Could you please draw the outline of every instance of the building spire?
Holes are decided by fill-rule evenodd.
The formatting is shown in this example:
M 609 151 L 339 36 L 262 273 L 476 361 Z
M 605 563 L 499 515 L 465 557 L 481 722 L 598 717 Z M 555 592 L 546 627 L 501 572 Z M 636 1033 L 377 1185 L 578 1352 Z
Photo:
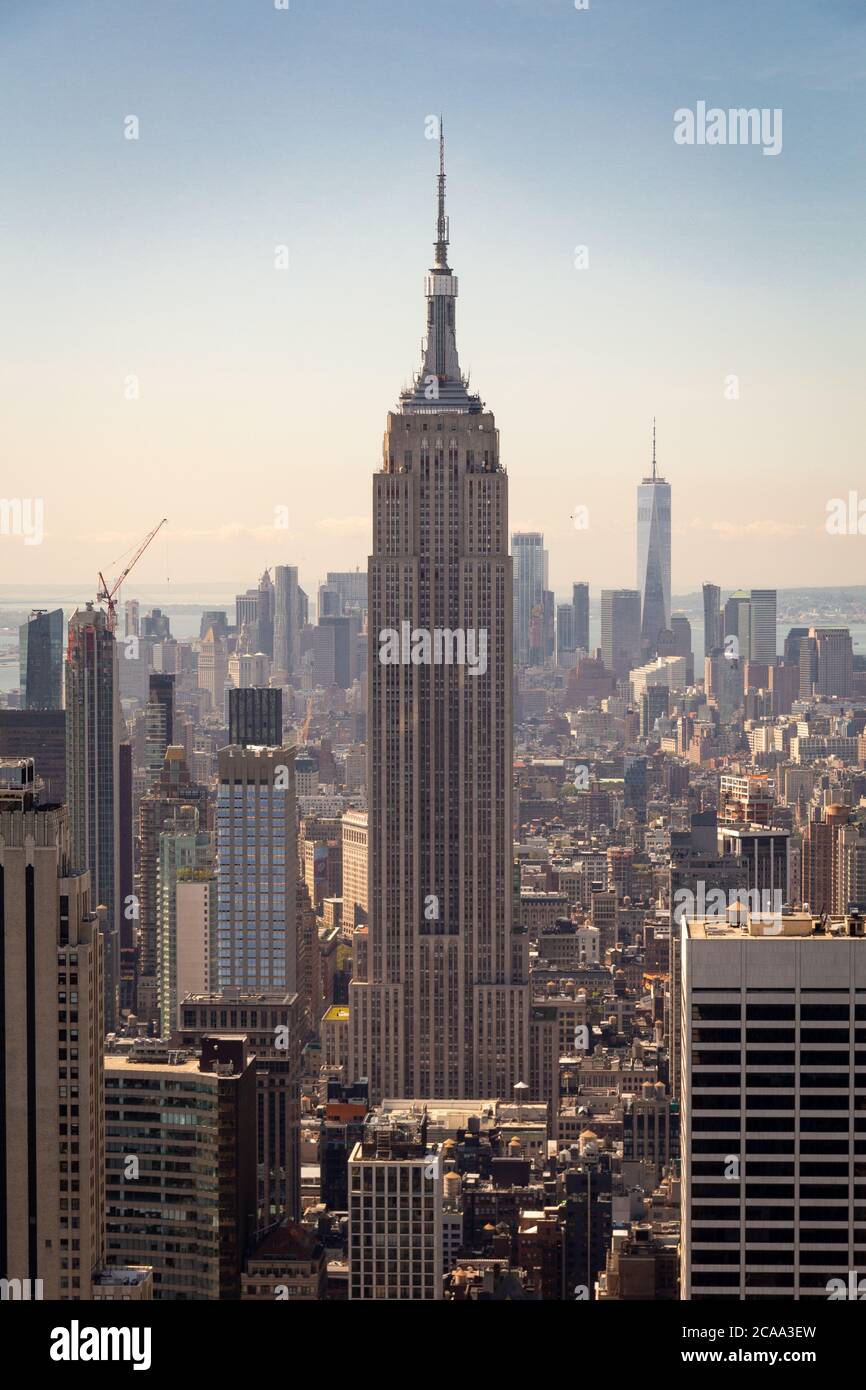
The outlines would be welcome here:
M 435 268 L 448 270 L 447 255 L 449 239 L 448 219 L 445 210 L 445 185 L 446 181 L 445 164 L 444 123 L 440 114 L 439 123 L 439 160 L 438 195 L 437 239 L 435 245 Z
M 439 413 L 445 410 L 464 413 L 481 411 L 482 404 L 478 395 L 469 393 L 469 383 L 461 371 L 457 352 L 455 323 L 458 280 L 448 265 L 449 222 L 445 209 L 445 158 L 444 123 L 439 117 L 439 166 L 437 190 L 437 225 L 434 262 L 425 278 L 425 296 L 427 301 L 426 332 L 422 347 L 421 371 L 414 375 L 413 384 L 401 393 L 401 408 L 404 413 Z

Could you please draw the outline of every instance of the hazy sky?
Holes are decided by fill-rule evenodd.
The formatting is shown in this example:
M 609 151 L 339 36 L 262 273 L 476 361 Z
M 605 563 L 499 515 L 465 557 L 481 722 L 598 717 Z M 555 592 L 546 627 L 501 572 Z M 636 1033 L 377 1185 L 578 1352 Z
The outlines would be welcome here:
M 164 514 L 171 525 L 140 564 L 140 580 L 253 582 L 266 564 L 297 563 L 310 590 L 328 569 L 367 563 L 372 471 L 379 466 L 385 415 L 418 362 L 424 318 L 423 277 L 432 255 L 436 145 L 424 136 L 428 115 L 445 112 L 452 265 L 459 276 L 458 339 L 463 366 L 497 418 L 510 484 L 511 529 L 543 529 L 557 591 L 579 578 L 598 586 L 635 584 L 635 485 L 648 467 L 652 415 L 658 416 L 659 466 L 673 486 L 675 594 L 710 579 L 727 586 L 866 583 L 866 536 L 826 534 L 827 501 L 856 489 L 865 501 L 863 320 L 866 7 L 858 0 L 591 0 L 588 12 L 568 0 L 291 0 L 288 12 L 268 0 L 2 0 L 0 7 L 0 355 L 4 497 L 43 498 L 44 543 L 0 535 L 0 581 L 82 583 L 82 593 Z M 774 158 L 755 147 L 675 144 L 674 110 L 707 106 L 781 108 L 783 148 Z M 574 530 L 575 506 L 588 507 L 589 529 Z M 575 269 L 575 246 L 588 246 L 589 267 Z M 275 247 L 286 245 L 289 269 L 275 269 Z M 128 116 L 139 120 L 139 139 L 124 138 Z M 725 398 L 728 377 L 739 378 L 739 399 Z

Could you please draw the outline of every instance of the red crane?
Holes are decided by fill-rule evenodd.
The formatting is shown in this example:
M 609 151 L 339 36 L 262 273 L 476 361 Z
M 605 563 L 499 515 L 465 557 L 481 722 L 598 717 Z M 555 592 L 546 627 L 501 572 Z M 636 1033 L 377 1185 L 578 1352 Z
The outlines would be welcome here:
M 105 602 L 108 608 L 108 622 L 109 630 L 113 633 L 116 627 L 116 608 L 115 597 L 123 582 L 167 520 L 163 518 L 149 533 L 138 547 L 131 559 L 109 590 L 108 585 L 101 571 L 98 576 L 99 584 L 96 601 Z

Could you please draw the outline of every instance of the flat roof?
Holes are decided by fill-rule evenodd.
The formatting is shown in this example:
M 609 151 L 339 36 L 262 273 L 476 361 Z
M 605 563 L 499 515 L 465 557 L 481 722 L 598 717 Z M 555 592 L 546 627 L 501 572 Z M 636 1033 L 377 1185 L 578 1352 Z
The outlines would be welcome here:
M 704 918 L 685 921 L 684 925 L 689 938 L 699 940 L 806 940 L 821 941 L 860 940 L 866 942 L 866 936 L 853 936 L 849 934 L 843 918 L 836 918 L 825 922 L 823 930 L 815 930 L 817 919 L 810 913 L 794 913 L 775 916 L 771 913 L 763 914 L 749 914 L 748 920 L 742 923 L 729 922 L 719 918 Z

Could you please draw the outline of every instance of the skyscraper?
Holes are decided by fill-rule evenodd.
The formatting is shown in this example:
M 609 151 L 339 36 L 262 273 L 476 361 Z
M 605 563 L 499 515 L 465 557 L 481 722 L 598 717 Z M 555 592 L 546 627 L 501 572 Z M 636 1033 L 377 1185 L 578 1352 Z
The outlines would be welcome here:
M 811 913 L 798 913 L 767 922 L 751 918 L 746 928 L 717 921 L 685 921 L 682 960 L 682 1190 L 681 1287 L 682 1299 L 827 1298 L 833 1278 L 847 1283 L 849 1271 L 861 1269 L 866 1226 L 860 1206 L 862 1162 L 858 1153 L 861 1107 L 859 1053 L 854 1050 L 866 1001 L 866 943 L 862 918 L 817 927 Z
M 641 645 L 644 655 L 653 656 L 656 651 L 659 632 L 670 627 L 671 597 L 671 487 L 665 480 L 657 475 L 655 419 L 653 425 L 652 472 L 637 488 L 638 507 L 637 528 L 637 583 L 642 601 Z
M 204 1036 L 200 1057 L 143 1039 L 127 1052 L 108 1051 L 105 1059 L 106 1133 L 107 1248 L 112 1262 L 136 1260 L 153 1267 L 155 1299 L 193 1300 L 238 1298 L 244 1251 L 256 1227 L 256 1071 L 244 1037 Z M 140 1165 L 134 1180 L 127 1179 L 126 1157 L 135 1155 Z
M 776 620 L 777 604 L 777 590 L 741 590 L 732 593 L 724 608 L 724 640 L 730 645 L 730 638 L 735 637 L 738 643 L 738 650 L 735 654 L 744 659 L 774 665 L 777 654 Z
M 358 571 L 341 572 L 329 571 L 327 575 L 326 584 L 327 589 L 334 592 L 339 598 L 339 613 L 344 614 L 356 611 L 362 618 L 366 616 L 368 604 L 367 595 L 367 573 Z
M 273 649 L 274 669 L 291 677 L 296 669 L 299 656 L 299 606 L 298 569 L 293 566 L 278 565 L 274 569 L 274 612 Z
M 159 1013 L 162 1037 L 168 1038 L 178 1025 L 178 1003 L 184 992 L 180 981 L 181 965 L 190 976 L 189 992 L 202 992 L 210 987 L 216 915 L 216 883 L 213 866 L 214 848 L 211 834 L 200 827 L 198 810 L 193 806 L 177 804 L 174 816 L 165 823 L 160 833 L 157 888 L 157 964 Z M 188 888 L 202 888 L 199 924 L 181 911 L 186 891 L 181 886 L 181 878 Z
M 542 645 L 544 592 L 546 583 L 543 536 L 541 532 L 514 533 L 512 540 L 514 598 L 513 602 L 514 660 L 517 667 L 525 667 L 543 659 Z
M 758 662 L 765 662 L 771 665 L 775 663 L 777 652 L 776 618 L 777 614 L 777 590 L 753 590 L 749 594 L 750 622 L 750 634 L 749 659 Z
M 636 590 L 603 590 L 601 596 L 601 642 L 604 665 L 619 678 L 623 678 L 639 663 L 641 648 L 641 594 Z
M 207 817 L 207 791 L 204 786 L 193 782 L 186 763 L 183 746 L 168 747 L 159 780 L 141 800 L 139 806 L 140 855 L 138 881 L 138 921 L 139 975 L 137 987 L 136 1014 L 144 1020 L 156 1020 L 158 1016 L 158 983 L 157 960 L 159 868 L 159 839 L 161 830 L 174 816 L 180 803 L 199 807 L 201 826 L 205 824 Z
M 282 747 L 228 747 L 219 751 L 219 781 L 217 811 L 219 875 L 217 946 L 219 988 L 238 987 L 242 989 L 296 991 L 298 954 L 296 904 L 298 870 L 295 806 L 294 748 Z
M 282 688 L 252 687 L 228 690 L 229 744 L 279 746 L 282 742 Z
M 368 743 L 369 926 L 357 928 L 355 976 L 351 986 L 350 1066 L 355 1077 L 368 1076 L 372 1096 L 507 1096 L 528 1071 L 527 938 L 512 929 L 512 564 L 508 552 L 507 475 L 500 464 L 496 422 L 460 372 L 455 335 L 457 280 L 449 267 L 443 147 L 441 143 L 435 261 L 426 278 L 427 338 L 422 368 L 387 419 L 382 468 L 374 477 L 374 535 L 369 567 Z M 394 662 L 392 635 L 400 635 L 401 657 Z M 485 659 L 469 665 L 470 646 Z M 403 660 L 409 637 L 416 657 Z
M 721 606 L 721 591 L 720 587 L 706 581 L 703 585 L 704 641 L 704 655 L 706 659 L 717 647 L 723 646 L 724 639 L 723 622 Z
M 52 611 L 34 610 L 28 620 L 19 627 L 20 700 L 22 708 L 34 710 L 55 710 L 63 707 L 63 610 L 59 609 Z
M 219 634 L 215 626 L 210 626 L 199 645 L 197 682 L 199 688 L 205 690 L 209 694 L 212 709 L 221 715 L 224 705 L 224 693 L 228 672 L 227 650 L 225 641 Z
M 101 932 L 91 907 L 89 875 L 71 863 L 66 808 L 40 804 L 31 760 L 0 762 L 0 964 L 4 1006 L 0 1014 L 0 1279 L 31 1280 L 41 1280 L 44 1299 L 90 1299 L 92 1278 L 104 1257 L 103 1008 Z
M 260 578 L 258 589 L 257 628 L 257 639 L 256 650 L 264 653 L 269 656 L 273 657 L 274 633 L 274 586 L 267 569 Z
M 119 739 L 120 711 L 116 644 L 105 613 L 88 603 L 84 610 L 76 610 L 69 622 L 66 670 L 66 785 L 73 866 L 91 871 L 91 902 L 107 909 L 104 969 L 106 1031 L 115 1029 L 120 972 L 119 951 L 119 905 L 116 897 L 119 872 Z
M 574 612 L 574 633 L 575 649 L 585 653 L 589 653 L 589 584 L 585 582 L 574 582 L 573 587 L 573 593 L 572 604 Z
M 0 710 L 0 758 L 32 757 L 36 759 L 36 772 L 43 784 L 42 802 L 64 803 L 66 799 L 66 713 L 64 709 L 48 710 Z
M 816 695 L 849 696 L 853 693 L 853 651 L 851 634 L 848 628 L 811 628 L 809 632 L 809 640 L 814 643 L 815 691 Z
M 562 666 L 573 666 L 575 658 L 574 619 L 574 610 L 572 604 L 561 604 L 556 606 L 556 649 L 557 665 Z
M 427 1121 L 411 1114 L 379 1113 L 369 1116 L 360 1142 L 355 1145 L 349 1160 L 349 1299 L 354 1301 L 389 1300 L 437 1300 L 442 1298 L 443 1249 L 442 1234 L 442 1156 L 426 1139 Z M 388 1209 L 391 1234 L 385 1243 L 376 1240 L 377 1213 Z
M 149 677 L 149 698 L 145 710 L 145 760 L 149 789 L 159 780 L 167 748 L 173 743 L 174 675 L 151 673 Z

